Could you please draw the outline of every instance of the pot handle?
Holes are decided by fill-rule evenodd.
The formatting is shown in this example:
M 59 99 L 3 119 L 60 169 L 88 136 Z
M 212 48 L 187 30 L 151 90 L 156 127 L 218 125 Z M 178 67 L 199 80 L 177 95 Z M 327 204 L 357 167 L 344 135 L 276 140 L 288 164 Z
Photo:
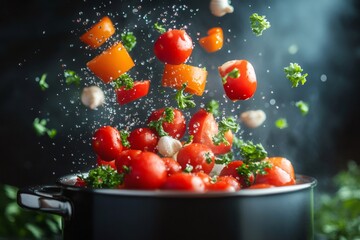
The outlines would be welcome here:
M 56 214 L 61 216 L 67 219 L 70 219 L 72 212 L 72 206 L 70 201 L 62 195 L 62 187 L 58 186 L 38 186 L 34 187 L 31 187 L 20 189 L 17 194 L 17 199 L 18 205 L 22 207 L 27 209 L 36 210 L 47 213 Z

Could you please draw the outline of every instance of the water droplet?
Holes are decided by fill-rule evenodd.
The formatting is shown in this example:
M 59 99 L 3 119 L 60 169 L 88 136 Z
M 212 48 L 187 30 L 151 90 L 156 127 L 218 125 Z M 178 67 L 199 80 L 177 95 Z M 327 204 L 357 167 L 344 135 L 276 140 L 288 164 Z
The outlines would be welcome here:
M 320 80 L 323 82 L 326 82 L 327 80 L 327 75 L 323 74 L 320 76 Z

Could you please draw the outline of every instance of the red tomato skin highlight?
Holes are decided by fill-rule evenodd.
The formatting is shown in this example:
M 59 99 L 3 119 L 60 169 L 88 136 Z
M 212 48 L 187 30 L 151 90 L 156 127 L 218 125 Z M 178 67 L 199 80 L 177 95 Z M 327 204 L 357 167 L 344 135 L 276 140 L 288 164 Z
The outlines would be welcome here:
M 131 160 L 133 159 L 143 151 L 137 150 L 129 149 L 121 152 L 119 155 L 115 160 L 115 165 L 118 173 L 124 173 L 124 166 L 129 167 L 130 165 Z
M 252 97 L 255 93 L 257 86 L 257 81 L 255 71 L 251 63 L 245 60 L 233 60 L 225 63 L 218 68 L 220 76 L 223 78 L 228 74 L 236 67 L 239 71 L 240 75 L 238 78 L 226 77 L 226 82 L 223 86 L 226 94 L 230 100 L 235 101 L 242 100 L 246 100 Z
M 149 128 L 135 128 L 129 135 L 128 140 L 132 149 L 144 151 L 157 152 L 156 148 L 158 141 L 158 137 L 156 133 L 156 132 Z
M 159 36 L 154 45 L 154 53 L 159 60 L 165 63 L 176 65 L 180 64 L 185 63 L 190 56 L 192 52 L 193 46 L 192 40 L 188 34 L 183 30 L 174 29 L 166 32 Z
M 209 147 L 203 144 L 197 143 L 192 143 L 188 145 L 187 145 L 180 149 L 177 155 L 177 160 L 183 169 L 187 169 L 186 168 L 187 165 L 191 165 L 193 168 L 192 172 L 203 172 L 207 174 L 209 174 L 213 168 L 214 167 L 215 157 L 214 155 Z M 207 153 L 211 162 L 209 163 L 206 157 Z
M 176 173 L 181 172 L 182 168 L 180 164 L 174 159 L 172 158 L 167 158 L 165 157 L 161 159 L 164 161 L 168 175 L 169 176 Z
M 123 105 L 141 98 L 147 95 L 149 91 L 150 87 L 150 83 L 149 79 L 144 81 L 135 81 L 134 84 L 133 88 L 128 90 L 123 87 L 121 87 L 117 89 L 115 89 L 117 97 L 117 100 L 120 105 Z
M 201 109 L 193 115 L 190 120 L 188 125 L 189 131 L 189 135 L 194 135 L 193 143 L 201 143 L 207 145 L 212 151 L 216 155 L 220 154 L 224 154 L 230 151 L 232 146 L 233 139 L 233 135 L 230 130 L 225 133 L 225 137 L 229 143 L 229 145 L 222 143 L 219 145 L 215 145 L 212 139 L 218 132 L 218 125 L 215 120 L 214 116 L 210 113 L 203 109 Z
M 205 185 L 201 178 L 197 176 L 191 174 L 185 173 L 179 172 L 181 173 L 176 173 L 168 177 L 166 181 L 162 187 L 162 189 L 171 190 L 179 190 L 197 192 L 204 192 L 205 190 Z
M 97 157 L 97 165 L 100 166 L 109 166 L 114 169 L 116 170 L 115 161 L 116 160 L 106 161 L 103 160 L 99 157 Z
M 181 139 L 184 135 L 186 131 L 186 121 L 184 116 L 182 112 L 178 109 L 175 108 L 173 109 L 174 113 L 174 118 L 173 122 L 169 123 L 167 122 L 163 122 L 162 126 L 163 126 L 164 131 L 168 133 L 169 135 L 170 136 L 176 139 Z M 152 122 L 150 121 L 155 121 L 159 120 L 163 116 L 165 109 L 165 108 L 154 110 L 148 118 L 147 123 Z
M 93 149 L 95 152 L 102 160 L 107 161 L 111 161 L 115 159 L 121 152 L 123 148 L 121 141 L 120 134 L 118 130 L 110 126 L 104 126 L 100 128 L 94 133 L 92 140 L 92 145 Z
M 125 174 L 124 181 L 125 188 L 130 189 L 139 189 L 150 190 L 159 189 L 165 182 L 167 177 L 167 173 L 165 164 L 161 158 L 157 154 L 150 152 L 142 152 L 134 157 L 129 163 L 129 169 L 130 169 L 129 173 Z

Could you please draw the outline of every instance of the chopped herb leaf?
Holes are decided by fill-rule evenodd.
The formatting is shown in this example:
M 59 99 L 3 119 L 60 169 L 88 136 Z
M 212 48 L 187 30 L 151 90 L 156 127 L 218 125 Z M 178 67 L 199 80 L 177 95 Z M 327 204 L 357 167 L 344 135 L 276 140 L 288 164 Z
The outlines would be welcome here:
M 122 42 L 127 51 L 131 51 L 135 46 L 137 42 L 135 37 L 132 32 L 125 32 L 127 33 L 122 33 L 121 36 Z
M 154 25 L 154 29 L 160 33 L 161 33 L 161 34 L 166 32 L 166 30 L 163 26 L 156 22 Z
M 182 171 L 186 173 L 191 173 L 193 169 L 193 166 L 188 164 L 186 164 L 186 166 L 184 170 Z
M 225 137 L 225 133 L 230 130 L 234 131 L 236 133 L 240 128 L 240 126 L 233 117 L 228 117 L 230 118 L 223 119 L 219 124 L 219 132 L 212 138 L 213 142 L 215 145 L 219 145 L 222 143 L 226 144 L 224 145 L 229 145 L 229 143 Z
M 222 83 L 225 84 L 226 84 L 227 80 L 228 77 L 235 78 L 239 78 L 240 76 L 240 71 L 236 68 L 234 68 L 231 72 L 227 73 L 223 78 L 222 76 Z
M 85 181 L 87 186 L 93 188 L 115 188 L 122 184 L 124 175 L 123 174 L 119 174 L 116 170 L 107 165 L 105 166 L 100 166 L 94 169 L 90 170 L 87 177 L 81 176 L 79 176 L 79 178 Z
M 292 87 L 298 87 L 298 86 L 300 82 L 302 86 L 303 85 L 307 82 L 306 78 L 308 75 L 307 73 L 303 74 L 302 75 L 303 70 L 299 64 L 295 63 L 290 63 L 290 65 L 289 66 L 284 68 L 284 72 L 286 73 L 286 78 L 289 79 L 292 84 Z
M 307 115 L 309 110 L 309 106 L 308 103 L 301 101 L 299 101 L 295 103 L 295 106 L 298 107 L 298 108 L 303 116 Z
M 129 174 L 131 172 L 131 168 L 125 165 L 123 165 L 123 169 L 126 174 Z
M 121 140 L 123 146 L 129 148 L 131 147 L 130 142 L 129 143 L 128 138 L 130 133 L 128 131 L 122 130 L 123 131 L 119 131 Z
M 211 164 L 212 162 L 212 157 L 210 152 L 206 152 L 205 155 L 205 157 L 206 163 Z
M 45 73 L 43 74 L 42 75 L 40 79 L 38 78 L 35 79 L 38 81 L 39 81 L 39 85 L 42 91 L 44 91 L 49 88 L 48 82 L 47 84 L 46 82 L 47 74 Z
M 65 70 L 64 73 L 65 81 L 67 85 L 74 84 L 77 86 L 81 85 L 80 84 L 81 78 L 77 75 L 75 71 L 69 70 Z
M 210 113 L 211 113 L 215 116 L 218 116 L 219 114 L 219 105 L 218 101 L 214 100 L 212 100 L 206 104 L 206 106 L 205 110 Z
M 261 16 L 256 13 L 253 13 L 250 17 L 251 28 L 253 32 L 256 36 L 261 36 L 263 31 L 271 27 L 270 23 L 267 20 L 265 15 Z
M 267 152 L 262 145 L 263 144 L 257 143 L 259 144 L 255 144 L 251 141 L 246 141 L 239 140 L 238 144 L 237 142 L 237 147 L 239 147 L 240 154 L 243 159 L 243 161 L 247 163 L 249 162 L 253 162 L 260 161 L 266 158 L 267 156 Z
M 134 80 L 126 73 L 123 73 L 119 78 L 114 81 L 115 87 L 116 88 L 126 87 L 124 88 L 127 90 L 129 90 L 133 88 L 134 84 Z
M 284 118 L 280 118 L 275 121 L 275 126 L 280 129 L 283 129 L 288 127 L 288 124 L 286 119 Z
M 232 153 L 231 151 L 227 153 L 220 156 L 217 156 L 215 160 L 215 163 L 218 164 L 223 164 L 227 165 L 232 161 L 234 160 L 234 156 L 233 151 Z
M 48 129 L 46 126 L 47 122 L 48 121 L 44 119 L 40 120 L 39 118 L 35 118 L 33 124 L 34 129 L 36 133 L 38 136 L 42 136 L 46 134 L 51 138 L 53 138 L 55 137 L 57 133 L 56 129 Z
M 172 123 L 174 120 L 175 115 L 174 110 L 174 109 L 170 107 L 166 107 L 164 111 L 164 121 L 168 123 Z
M 236 169 L 239 174 L 245 177 L 245 181 L 248 187 L 249 186 L 251 185 L 250 178 L 253 174 L 255 176 L 259 174 L 262 175 L 264 175 L 268 173 L 264 170 L 267 168 L 271 168 L 272 166 L 270 162 L 266 161 L 258 161 L 256 162 L 250 162 L 244 163 Z
M 173 122 L 175 114 L 173 108 L 169 107 L 166 107 L 164 111 L 163 116 L 158 119 L 159 120 L 149 122 L 148 126 L 156 131 L 160 137 L 164 136 L 168 136 L 168 134 L 165 130 L 164 132 L 163 126 L 162 126 L 164 122 L 168 122 L 169 123 Z
M 192 143 L 194 136 L 195 135 L 189 135 L 189 137 L 187 141 L 186 140 L 185 144 L 189 144 Z
M 186 87 L 186 84 L 183 84 L 182 88 L 176 92 L 175 99 L 176 100 L 180 109 L 192 108 L 196 106 L 196 105 L 193 99 L 193 95 L 185 94 L 184 91 Z

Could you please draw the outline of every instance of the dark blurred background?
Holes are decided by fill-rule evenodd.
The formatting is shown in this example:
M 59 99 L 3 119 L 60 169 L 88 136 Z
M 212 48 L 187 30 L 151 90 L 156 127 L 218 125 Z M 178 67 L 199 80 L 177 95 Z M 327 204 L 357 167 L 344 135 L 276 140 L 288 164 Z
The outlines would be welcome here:
M 236 11 L 221 18 L 211 15 L 207 1 L 148 1 L 144 0 L 126 1 L 81 1 L 77 0 L 35 1 L 1 0 L 0 5 L 0 107 L 1 111 L 0 124 L 1 148 L 0 183 L 23 186 L 53 182 L 59 177 L 65 174 L 88 170 L 96 163 L 89 142 L 92 134 L 97 127 L 108 124 L 123 128 L 140 125 L 151 109 L 173 103 L 173 100 L 160 101 L 158 97 L 152 100 L 143 99 L 124 108 L 117 105 L 111 87 L 103 84 L 86 69 L 86 62 L 119 38 L 120 33 L 126 30 L 133 31 L 139 43 L 131 53 L 136 62 L 136 67 L 131 70 L 131 75 L 139 79 L 152 79 L 150 99 L 160 93 L 159 86 L 163 65 L 152 57 L 152 44 L 158 35 L 151 27 L 157 21 L 163 22 L 166 27 L 186 27 L 195 44 L 195 48 L 189 63 L 207 68 L 209 72 L 206 97 L 196 99 L 199 103 L 214 98 L 220 99 L 224 113 L 238 116 L 243 111 L 253 109 L 263 109 L 268 116 L 264 126 L 251 130 L 242 125 L 242 135 L 244 139 L 262 143 L 272 156 L 278 155 L 285 156 L 293 162 L 296 172 L 320 178 L 320 186 L 326 186 L 326 179 L 345 167 L 349 160 L 359 161 L 359 94 L 360 80 L 357 68 L 360 64 L 360 2 L 355 0 L 317 0 L 231 1 Z M 223 96 L 223 90 L 216 68 L 224 62 L 233 59 L 248 59 L 254 66 L 258 80 L 258 89 L 253 99 L 243 102 L 229 103 Z M 104 15 L 109 15 L 116 25 L 117 32 L 110 42 L 99 50 L 86 49 L 78 38 L 85 30 Z M 226 42 L 221 52 L 206 54 L 197 43 L 198 36 L 205 36 L 207 29 L 215 26 L 223 26 Z M 82 87 L 97 84 L 105 90 L 107 104 L 96 111 L 92 111 L 83 106 L 79 99 Z M 292 62 L 298 62 L 308 74 L 308 82 L 303 86 L 292 89 L 282 70 Z M 257 38 L 250 30 L 249 17 L 254 12 L 267 16 L 272 26 Z M 57 129 L 58 134 L 53 140 L 45 136 L 37 137 L 33 129 L 33 121 L 36 117 L 47 119 L 49 127 Z M 63 74 L 64 69 L 76 70 L 82 78 L 81 86 L 66 86 Z M 303 117 L 293 104 L 300 99 L 310 104 L 310 113 Z M 41 91 L 36 78 L 43 74 L 47 73 L 48 90 Z M 289 127 L 281 130 L 274 126 L 275 120 L 281 117 L 287 118 Z M 171 98 L 172 91 L 167 88 L 165 98 Z

